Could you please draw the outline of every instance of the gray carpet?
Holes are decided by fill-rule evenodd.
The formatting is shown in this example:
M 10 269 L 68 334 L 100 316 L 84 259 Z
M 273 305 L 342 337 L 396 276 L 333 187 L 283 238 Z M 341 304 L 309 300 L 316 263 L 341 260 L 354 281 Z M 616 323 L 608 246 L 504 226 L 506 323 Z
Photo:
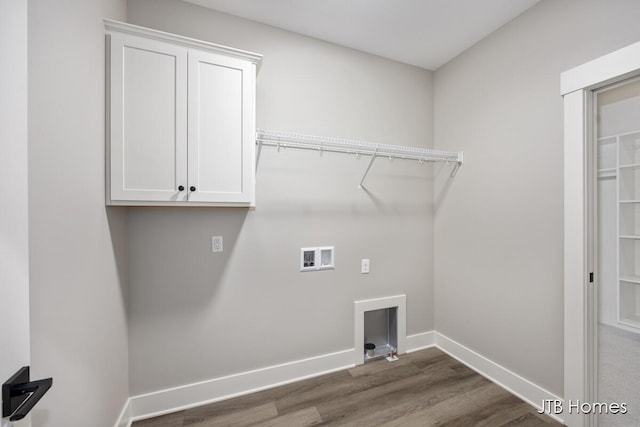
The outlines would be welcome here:
M 600 324 L 599 331 L 599 357 L 598 370 L 599 402 L 609 402 L 627 403 L 628 413 L 615 415 L 611 414 L 599 416 L 599 426 L 640 426 L 640 335 L 635 333 L 606 325 Z

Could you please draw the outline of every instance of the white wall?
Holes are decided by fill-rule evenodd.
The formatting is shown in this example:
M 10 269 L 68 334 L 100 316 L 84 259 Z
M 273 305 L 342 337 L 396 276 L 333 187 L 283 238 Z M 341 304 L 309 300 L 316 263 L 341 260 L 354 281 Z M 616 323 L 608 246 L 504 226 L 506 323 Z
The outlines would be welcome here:
M 618 134 L 636 132 L 640 130 L 640 124 L 638 120 L 640 109 L 640 82 L 636 81 L 599 93 L 597 98 L 598 112 L 597 133 L 600 138 Z M 615 166 L 615 154 L 613 154 L 613 161 Z
M 22 0 L 3 0 L 0 4 L 0 53 L 4 59 L 10 59 L 11 67 L 6 64 L 0 67 L 0 139 L 0 190 L 3 196 L 0 201 L 0 383 L 4 382 L 20 368 L 29 364 L 29 295 L 28 232 L 27 117 L 27 4 Z M 0 421 L 0 425 L 5 426 L 5 420 Z
M 128 362 L 125 293 L 124 248 L 125 216 L 123 211 L 106 209 L 104 200 L 105 58 L 103 18 L 126 19 L 126 0 L 72 1 L 30 0 L 29 5 L 29 203 L 32 373 L 34 377 L 53 376 L 54 386 L 34 410 L 33 425 L 83 427 L 113 426 L 128 397 Z
M 133 395 L 351 348 L 354 340 L 353 300 L 407 293 L 409 335 L 433 329 L 432 262 L 433 253 L 432 216 L 432 166 L 400 161 L 377 160 L 367 178 L 368 193 L 356 188 L 369 159 L 286 150 L 278 154 L 274 148 L 264 147 L 257 172 L 257 206 L 254 210 L 232 209 L 130 209 L 129 218 L 131 391 Z M 265 54 L 257 85 L 257 121 L 260 128 L 426 147 L 432 146 L 432 73 L 412 67 L 173 0 L 131 0 L 127 14 L 132 23 Z M 336 270 L 299 273 L 299 248 L 318 245 L 336 245 Z M 224 254 L 211 254 L 211 235 L 224 235 Z M 360 259 L 371 258 L 371 274 L 360 275 Z
M 559 94 L 559 74 L 563 71 L 639 40 L 640 30 L 636 22 L 640 12 L 640 1 L 613 1 L 544 0 L 435 72 L 435 140 L 437 149 L 464 149 L 466 163 L 450 186 L 443 174 L 436 180 L 435 251 L 435 327 L 442 333 L 558 395 L 563 392 L 563 239 L 562 100 Z

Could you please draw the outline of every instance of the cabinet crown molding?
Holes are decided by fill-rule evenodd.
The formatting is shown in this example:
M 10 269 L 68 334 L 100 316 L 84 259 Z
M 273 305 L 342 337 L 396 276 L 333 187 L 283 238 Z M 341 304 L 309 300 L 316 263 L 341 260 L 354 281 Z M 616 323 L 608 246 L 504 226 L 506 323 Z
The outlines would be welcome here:
M 242 50 L 200 40 L 135 25 L 108 19 L 104 19 L 104 23 L 107 33 L 114 31 L 161 41 L 169 42 L 175 44 L 222 54 L 240 59 L 247 60 L 259 66 L 262 60 L 263 55 L 256 53 Z

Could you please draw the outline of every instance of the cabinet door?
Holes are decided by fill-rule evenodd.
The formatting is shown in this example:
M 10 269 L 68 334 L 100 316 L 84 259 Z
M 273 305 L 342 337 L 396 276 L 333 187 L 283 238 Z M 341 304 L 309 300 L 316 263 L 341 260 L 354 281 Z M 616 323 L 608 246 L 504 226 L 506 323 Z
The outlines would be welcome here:
M 122 34 L 111 34 L 110 75 L 110 198 L 112 202 L 123 201 L 157 202 L 176 201 L 185 201 L 187 196 L 187 49 L 160 42 Z M 185 187 L 183 191 L 179 191 L 180 186 Z
M 249 62 L 223 56 L 208 52 L 189 50 L 189 81 L 188 166 L 189 186 L 196 189 L 189 192 L 189 202 L 214 202 L 232 205 L 252 205 L 254 198 L 255 105 L 255 65 Z

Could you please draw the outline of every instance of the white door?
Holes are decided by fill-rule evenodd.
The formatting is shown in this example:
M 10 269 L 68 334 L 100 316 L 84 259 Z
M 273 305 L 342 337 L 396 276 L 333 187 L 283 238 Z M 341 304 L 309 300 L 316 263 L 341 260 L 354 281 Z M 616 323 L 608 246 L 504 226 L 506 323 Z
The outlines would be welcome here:
M 189 202 L 213 202 L 247 204 L 253 203 L 254 179 L 253 155 L 255 148 L 255 116 L 254 95 L 255 65 L 249 62 L 201 51 L 189 50 L 189 108 L 188 141 Z
M 186 201 L 187 189 L 187 49 L 162 42 L 113 33 L 110 37 L 110 115 L 110 159 L 111 201 Z
M 3 58 L 11 58 L 11 66 L 0 66 L 0 152 L 0 188 L 3 195 L 0 199 L 0 384 L 4 382 L 22 367 L 30 364 L 29 329 L 29 277 L 28 254 L 27 141 L 27 3 L 22 0 L 2 0 L 0 4 L 0 52 Z M 0 418 L 0 427 L 9 425 L 9 418 Z M 29 420 L 15 423 L 16 427 L 29 425 Z

